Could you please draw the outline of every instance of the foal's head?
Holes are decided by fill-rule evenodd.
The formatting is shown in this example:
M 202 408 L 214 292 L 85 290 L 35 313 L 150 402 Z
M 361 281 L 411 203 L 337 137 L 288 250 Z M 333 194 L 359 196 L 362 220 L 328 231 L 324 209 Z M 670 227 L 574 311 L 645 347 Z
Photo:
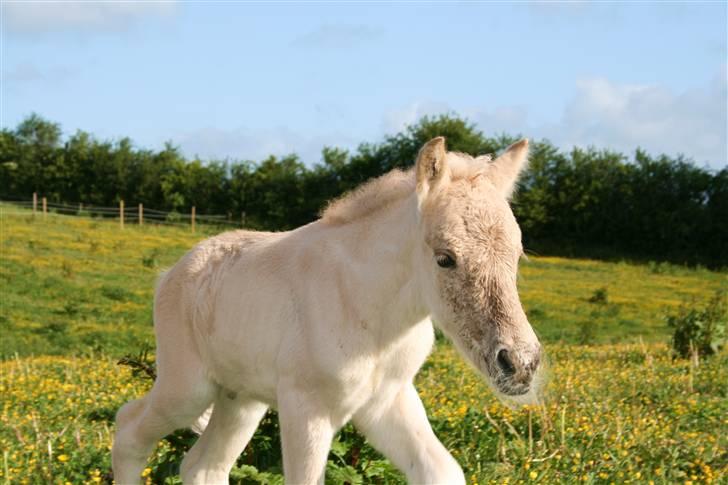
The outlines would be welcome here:
M 519 173 L 525 164 L 529 142 L 523 140 L 511 146 L 494 161 L 446 152 L 444 138 L 438 137 L 423 145 L 416 163 L 416 188 L 420 211 L 420 224 L 425 240 L 422 265 L 430 309 L 436 322 L 500 393 L 510 396 L 524 395 L 532 390 L 540 359 L 540 344 L 529 323 L 520 303 L 516 282 L 519 259 L 522 255 L 521 233 L 508 202 Z

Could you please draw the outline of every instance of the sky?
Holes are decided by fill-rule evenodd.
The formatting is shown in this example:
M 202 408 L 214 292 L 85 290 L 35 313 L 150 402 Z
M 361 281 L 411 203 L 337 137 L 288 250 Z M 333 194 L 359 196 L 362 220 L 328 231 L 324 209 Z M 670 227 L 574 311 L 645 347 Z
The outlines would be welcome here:
M 271 154 L 298 153 L 308 165 L 320 161 L 322 146 L 355 149 L 360 142 L 379 142 L 426 115 L 457 112 L 489 136 L 504 133 L 553 142 L 566 150 L 574 146 L 607 148 L 632 154 L 638 146 L 653 154 L 685 155 L 700 165 L 720 169 L 728 164 L 727 134 L 728 2 L 580 2 L 526 3 L 504 2 L 346 2 L 16 2 L 3 0 L 0 9 L 0 126 L 11 129 L 32 112 L 61 124 L 66 137 L 81 128 L 103 139 L 131 138 L 138 147 L 158 149 L 171 140 L 188 157 L 259 160 Z

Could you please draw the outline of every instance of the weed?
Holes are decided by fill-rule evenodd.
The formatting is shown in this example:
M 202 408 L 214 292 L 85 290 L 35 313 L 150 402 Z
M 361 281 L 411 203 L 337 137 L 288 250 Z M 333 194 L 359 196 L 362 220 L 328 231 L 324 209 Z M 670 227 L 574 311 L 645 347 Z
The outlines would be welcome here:
M 154 359 L 150 354 L 151 346 L 146 345 L 135 355 L 127 354 L 118 361 L 117 364 L 129 367 L 135 377 L 143 375 L 153 381 L 156 379 L 156 367 Z
M 72 278 L 74 275 L 74 267 L 72 263 L 68 261 L 64 260 L 61 265 L 61 272 L 65 279 L 66 278 Z
M 142 261 L 143 266 L 149 268 L 154 268 L 158 265 L 159 249 L 155 248 L 147 254 L 143 256 Z
M 77 316 L 81 308 L 79 303 L 75 301 L 71 300 L 64 303 L 63 306 L 62 313 L 70 317 Z
M 129 300 L 134 296 L 127 290 L 117 286 L 103 285 L 100 290 L 102 295 L 107 298 L 114 301 L 124 301 Z
M 589 345 L 594 343 L 596 334 L 597 333 L 596 328 L 597 324 L 594 318 L 587 321 L 579 322 L 578 338 L 577 340 L 579 344 L 584 345 Z
M 588 300 L 590 303 L 599 304 L 603 304 L 603 305 L 608 303 L 608 292 L 606 287 L 600 287 L 594 291 L 592 295 Z
M 694 301 L 692 305 L 683 304 L 676 314 L 667 316 L 667 325 L 673 329 L 672 346 L 677 356 L 684 358 L 690 357 L 694 353 L 701 357 L 708 356 L 716 353 L 725 344 L 728 330 L 728 302 L 725 291 L 717 291 L 711 299 L 703 307 L 697 307 Z

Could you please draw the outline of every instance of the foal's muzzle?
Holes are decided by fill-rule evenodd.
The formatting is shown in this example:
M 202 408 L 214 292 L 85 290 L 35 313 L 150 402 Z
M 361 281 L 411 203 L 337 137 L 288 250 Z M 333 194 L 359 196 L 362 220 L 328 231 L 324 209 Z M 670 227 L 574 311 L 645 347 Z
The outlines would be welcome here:
M 533 350 L 527 350 L 502 347 L 497 350 L 493 360 L 495 362 L 493 375 L 495 383 L 499 390 L 503 393 L 510 396 L 515 396 L 525 394 L 529 392 L 533 378 L 538 369 L 541 358 L 541 349 L 539 344 Z

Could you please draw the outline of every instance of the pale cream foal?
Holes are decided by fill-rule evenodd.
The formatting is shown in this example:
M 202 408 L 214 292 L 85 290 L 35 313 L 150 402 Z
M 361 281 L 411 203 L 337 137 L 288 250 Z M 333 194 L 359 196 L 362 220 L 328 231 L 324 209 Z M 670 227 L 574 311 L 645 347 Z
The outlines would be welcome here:
M 118 412 L 112 466 L 116 483 L 136 483 L 157 441 L 173 430 L 197 424 L 204 432 L 184 459 L 181 472 L 184 483 L 227 483 L 229 472 L 270 405 L 279 413 L 286 483 L 294 484 L 322 484 L 330 443 L 337 430 L 350 420 L 413 483 L 462 484 L 465 480 L 458 464 L 434 435 L 412 381 L 434 342 L 431 318 L 501 395 L 520 396 L 533 394 L 541 347 L 520 304 L 515 279 L 522 250 L 520 230 L 507 202 L 527 157 L 528 141 L 517 142 L 495 160 L 446 152 L 442 136 L 422 146 L 414 169 L 406 172 L 395 170 L 330 204 L 319 220 L 290 232 L 268 233 L 244 231 L 228 232 L 201 242 L 161 278 L 156 292 L 154 312 L 158 376 L 151 391 L 144 398 L 127 403 Z

